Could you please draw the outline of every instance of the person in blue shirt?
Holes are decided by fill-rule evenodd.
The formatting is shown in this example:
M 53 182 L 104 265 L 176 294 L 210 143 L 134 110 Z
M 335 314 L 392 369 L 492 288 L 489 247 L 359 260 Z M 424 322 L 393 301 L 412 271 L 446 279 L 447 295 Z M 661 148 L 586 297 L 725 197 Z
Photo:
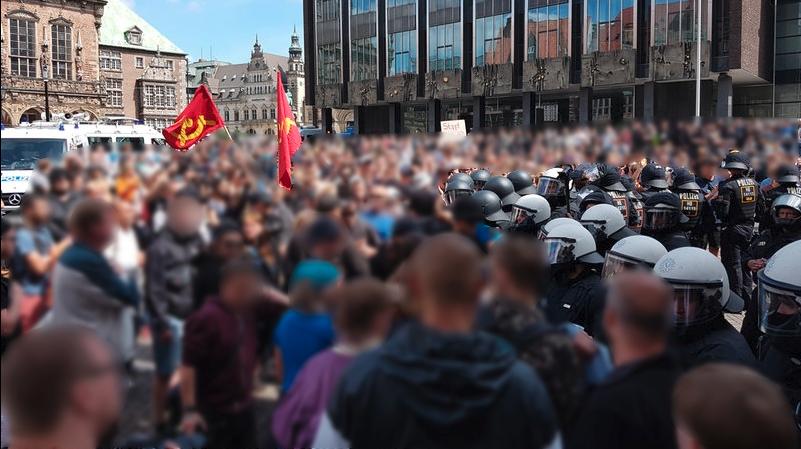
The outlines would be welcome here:
M 281 383 L 281 392 L 287 392 L 292 386 L 296 376 L 307 360 L 319 352 L 331 346 L 335 339 L 333 323 L 327 306 L 322 299 L 325 291 L 339 282 L 341 275 L 336 266 L 326 261 L 315 259 L 308 259 L 301 262 L 295 269 L 290 279 L 290 288 L 291 308 L 281 318 L 275 330 L 274 335 L 276 369 Z

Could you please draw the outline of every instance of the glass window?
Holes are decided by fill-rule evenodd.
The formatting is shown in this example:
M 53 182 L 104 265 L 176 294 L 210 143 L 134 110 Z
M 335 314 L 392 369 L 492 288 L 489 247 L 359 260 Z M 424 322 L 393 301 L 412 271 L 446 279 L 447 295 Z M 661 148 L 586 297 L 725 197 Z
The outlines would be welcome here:
M 235 111 L 234 112 L 234 121 L 239 121 L 239 111 L 237 110 Z
M 137 57 L 136 56 L 135 61 L 136 68 L 140 69 L 144 68 L 144 61 L 143 57 Z
M 105 85 L 107 97 L 107 105 L 113 107 L 123 107 L 122 98 L 122 79 L 105 79 Z
M 101 50 L 100 53 L 100 67 L 102 70 L 121 71 L 121 53 L 117 51 Z
M 429 53 L 428 70 L 447 70 L 458 69 L 462 68 L 461 35 L 461 2 L 457 0 L 429 0 L 428 4 L 429 24 Z
M 342 47 L 340 33 L 340 0 L 316 0 L 315 5 L 316 18 L 317 54 L 317 80 L 319 84 L 333 84 L 341 82 L 341 67 Z
M 588 53 L 596 51 L 607 52 L 625 48 L 633 48 L 635 32 L 634 0 L 587 0 L 585 7 L 584 51 Z
M 475 4 L 475 29 L 474 36 L 475 62 L 476 66 L 487 64 L 501 64 L 511 62 L 512 37 L 511 0 L 477 0 Z
M 350 36 L 351 42 L 351 79 L 355 81 L 370 79 L 376 79 L 378 75 L 377 13 L 377 0 L 351 0 Z
M 570 0 L 529 0 L 527 42 L 527 59 L 531 60 L 537 58 L 553 58 L 566 56 L 570 54 L 569 44 L 570 28 Z
M 417 5 L 416 0 L 389 0 L 387 8 L 387 72 L 389 76 L 407 73 L 413 73 L 417 71 L 417 35 L 416 31 L 417 25 Z
M 611 111 L 612 97 L 604 97 L 602 98 L 596 98 L 592 100 L 592 117 L 593 121 L 611 120 Z
M 708 40 L 708 0 L 653 0 L 653 45 L 666 45 L 684 42 L 694 42 L 697 34 L 696 20 L 697 16 L 697 7 L 700 3 L 702 16 L 702 40 Z
M 13 75 L 25 77 L 36 77 L 35 41 L 36 43 L 34 21 L 15 18 L 9 19 L 10 42 L 10 52 L 11 72 Z

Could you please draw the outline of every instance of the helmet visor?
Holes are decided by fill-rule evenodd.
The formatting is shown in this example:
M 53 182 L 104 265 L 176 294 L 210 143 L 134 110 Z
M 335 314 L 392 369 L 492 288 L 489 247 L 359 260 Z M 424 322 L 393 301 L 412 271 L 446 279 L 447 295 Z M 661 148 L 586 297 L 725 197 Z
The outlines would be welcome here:
M 607 253 L 602 271 L 602 278 L 609 279 L 624 271 L 628 271 L 636 268 L 639 265 L 628 259 L 621 257 L 610 252 Z
M 529 217 L 535 214 L 535 212 L 515 205 L 512 207 L 511 218 L 511 222 L 518 224 L 522 223 Z
M 664 209 L 651 209 L 645 211 L 645 220 L 642 226 L 646 229 L 657 231 L 668 230 L 673 228 L 677 225 L 678 217 L 676 211 Z
M 602 237 L 606 237 L 606 220 L 581 220 L 580 223 L 592 234 L 594 238 Z
M 545 238 L 544 242 L 547 256 L 548 263 L 552 265 L 557 264 L 573 262 L 576 258 L 573 251 L 575 247 L 575 240 L 559 238 Z
M 468 190 L 452 190 L 444 193 L 444 197 L 446 205 L 450 205 L 456 202 L 457 198 L 464 197 L 471 196 L 472 192 Z
M 792 292 L 774 287 L 761 282 L 759 288 L 760 328 L 762 332 L 771 335 L 789 337 L 801 337 L 801 298 Z
M 700 285 L 674 285 L 673 284 L 674 299 L 673 306 L 674 325 L 677 327 L 687 327 L 707 322 L 713 319 L 722 313 L 722 306 L 718 297 L 720 294 L 720 288 L 706 288 Z
M 545 177 L 541 177 L 537 185 L 537 194 L 545 197 L 550 196 L 555 196 L 564 195 L 564 184 L 560 181 L 556 179 L 552 178 Z

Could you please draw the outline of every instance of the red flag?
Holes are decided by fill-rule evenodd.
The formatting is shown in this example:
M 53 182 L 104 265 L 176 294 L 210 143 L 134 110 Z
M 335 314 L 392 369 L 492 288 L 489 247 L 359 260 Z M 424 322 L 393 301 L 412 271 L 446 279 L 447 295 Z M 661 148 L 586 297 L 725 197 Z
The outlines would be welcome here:
M 289 105 L 283 86 L 280 71 L 277 74 L 277 110 L 278 132 L 278 181 L 280 186 L 288 190 L 292 188 L 291 169 L 291 159 L 301 144 L 301 139 L 299 129 L 294 119 L 293 113 Z
M 192 100 L 176 119 L 175 123 L 168 127 L 163 129 L 162 133 L 168 144 L 176 150 L 185 151 L 207 135 L 224 126 L 223 120 L 213 101 L 211 94 L 205 84 L 200 84 L 197 89 Z

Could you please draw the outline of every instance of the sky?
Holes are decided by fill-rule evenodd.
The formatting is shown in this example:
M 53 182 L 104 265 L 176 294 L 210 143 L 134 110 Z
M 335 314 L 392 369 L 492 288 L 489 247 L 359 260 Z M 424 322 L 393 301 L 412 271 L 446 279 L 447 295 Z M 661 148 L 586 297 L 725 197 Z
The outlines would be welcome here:
M 189 55 L 190 62 L 195 61 L 202 55 L 207 60 L 212 51 L 214 59 L 235 63 L 248 62 L 256 34 L 264 52 L 287 56 L 292 31 L 295 24 L 302 43 L 303 35 L 302 0 L 123 0 L 126 4 Z

